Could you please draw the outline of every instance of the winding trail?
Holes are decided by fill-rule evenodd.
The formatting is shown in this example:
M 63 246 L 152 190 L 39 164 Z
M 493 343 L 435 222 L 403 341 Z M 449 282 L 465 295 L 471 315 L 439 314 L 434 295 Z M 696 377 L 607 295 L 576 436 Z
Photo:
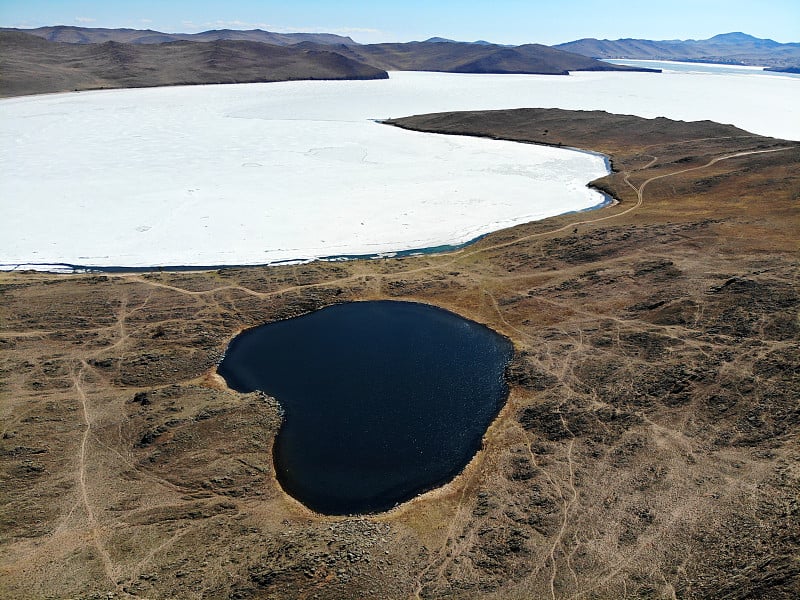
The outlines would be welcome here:
M 118 588 L 115 566 L 101 538 L 99 527 L 90 498 L 87 483 L 87 447 L 92 427 L 92 420 L 90 415 L 87 396 L 82 383 L 84 370 L 88 368 L 88 364 L 82 360 L 79 373 L 71 372 L 73 384 L 81 404 L 85 427 L 78 453 L 78 485 L 87 520 L 87 524 L 92 538 L 93 544 L 102 561 L 106 577 L 114 586 Z
M 718 156 L 704 164 L 650 177 L 637 186 L 630 179 L 632 175 L 652 168 L 660 160 L 654 155 L 644 167 L 623 173 L 625 184 L 635 192 L 637 200 L 630 206 L 607 215 L 572 221 L 559 227 L 522 236 L 509 241 L 441 254 L 425 265 L 389 273 L 370 273 L 376 279 L 396 278 L 423 272 L 442 271 L 468 258 L 571 230 L 578 226 L 595 224 L 622 217 L 641 208 L 645 200 L 645 189 L 653 182 L 686 173 L 707 169 L 720 162 L 743 157 L 792 150 L 794 146 L 740 152 Z M 115 590 L 121 590 L 118 581 L 120 572 L 106 548 L 91 496 L 87 467 L 93 423 L 92 410 L 84 385 L 84 375 L 91 367 L 86 360 L 87 354 L 70 373 L 73 387 L 80 403 L 84 427 L 77 454 L 77 479 L 80 504 L 84 510 L 92 544 L 102 562 L 105 575 Z M 552 600 L 557 598 L 556 581 L 560 564 L 559 555 L 563 551 L 567 569 L 576 577 L 565 546 L 572 515 L 579 497 L 575 484 L 575 471 L 573 457 L 576 439 L 564 417 L 559 415 L 571 438 L 565 446 L 567 473 L 560 482 L 549 472 L 538 466 L 527 432 L 521 429 L 533 465 L 540 469 L 561 497 L 562 511 L 561 525 L 549 548 L 549 590 Z M 291 285 L 271 291 L 260 292 L 243 285 L 225 285 L 206 290 L 190 290 L 151 279 L 138 274 L 120 274 L 115 277 L 193 297 L 201 297 L 227 291 L 236 291 L 260 299 L 266 299 L 317 288 L 327 288 L 365 279 L 362 272 L 343 277 L 307 284 Z M 472 479 L 480 473 L 484 465 L 478 465 L 465 483 L 455 506 L 452 519 L 440 545 L 432 554 L 417 576 L 412 593 L 413 598 L 419 599 L 423 589 L 425 577 L 436 570 L 442 578 L 448 545 L 458 534 L 461 514 Z M 145 308 L 149 300 L 149 295 L 141 305 L 130 310 L 125 297 L 118 311 L 116 326 L 118 337 L 112 344 L 97 350 L 94 354 L 122 348 L 129 336 L 124 322 L 131 312 Z M 179 531 L 149 552 L 135 567 L 137 571 L 149 564 L 158 553 L 169 547 L 189 532 L 189 528 Z M 481 288 L 503 325 L 521 336 L 531 338 L 530 334 L 519 329 L 507 320 L 499 303 L 490 290 Z M 623 561 L 610 567 L 592 587 L 580 591 L 573 596 L 579 597 L 607 583 L 625 566 Z M 678 447 L 684 442 L 667 431 L 660 431 Z M 9 336 L 42 335 L 41 333 L 8 332 Z M 157 480 L 162 485 L 173 485 L 163 480 Z M 117 454 L 132 466 L 124 456 Z
M 621 217 L 639 209 L 644 204 L 644 189 L 654 181 L 685 173 L 708 168 L 722 161 L 753 155 L 786 151 L 795 148 L 787 146 L 762 150 L 745 151 L 717 157 L 702 165 L 683 169 L 651 177 L 637 187 L 630 180 L 631 174 L 653 167 L 659 159 L 654 155 L 648 164 L 631 172 L 624 172 L 624 182 L 637 194 L 637 201 L 631 206 L 619 212 L 591 219 L 583 219 L 571 222 L 556 228 L 519 237 L 509 241 L 469 250 L 464 248 L 451 252 L 440 253 L 439 257 L 452 257 L 447 261 L 399 271 L 388 274 L 373 274 L 376 279 L 446 269 L 466 258 L 516 245 L 527 241 L 552 235 L 573 229 L 579 226 L 594 224 Z M 190 296 L 202 296 L 228 290 L 235 290 L 259 298 L 267 298 L 279 296 L 296 291 L 303 291 L 316 288 L 324 288 L 362 279 L 363 275 L 359 274 L 310 284 L 295 285 L 268 292 L 260 292 L 241 285 L 226 285 L 207 290 L 191 290 L 151 280 L 137 274 L 123 274 L 118 276 L 136 281 L 148 285 L 167 289 Z
M 581 225 L 587 225 L 621 217 L 638 209 L 643 205 L 645 188 L 652 182 L 684 173 L 706 169 L 722 161 L 753 155 L 791 150 L 790 146 L 772 149 L 747 151 L 716 157 L 701 165 L 650 177 L 636 187 L 629 179 L 634 172 L 643 171 L 652 167 L 658 162 L 658 156 L 650 156 L 651 160 L 643 167 L 632 172 L 624 172 L 624 181 L 638 196 L 635 204 L 620 212 L 592 219 L 574 221 L 557 228 L 524 236 L 513 240 L 472 250 L 460 250 L 452 253 L 452 259 L 441 265 L 429 265 L 392 274 L 390 275 L 405 275 L 413 273 L 446 268 L 467 257 L 511 246 L 526 241 L 567 231 Z M 557 550 L 562 545 L 569 525 L 571 512 L 578 500 L 578 492 L 575 486 L 575 473 L 572 455 L 576 439 L 565 420 L 563 414 L 560 414 L 562 424 L 571 437 L 567 447 L 566 455 L 569 475 L 567 482 L 569 497 L 549 472 L 539 467 L 526 432 L 520 428 L 532 463 L 543 471 L 550 484 L 558 493 L 562 502 L 562 521 L 559 530 L 555 536 L 549 550 L 550 574 L 548 583 L 551 600 L 556 600 L 557 596 L 555 585 L 558 572 Z M 422 589 L 422 579 L 443 557 L 449 541 L 453 539 L 455 532 L 452 527 L 463 500 L 462 496 L 452 523 L 441 546 L 419 575 L 412 598 L 419 600 Z M 482 288 L 483 292 L 489 299 L 499 320 L 508 328 L 525 337 L 531 338 L 530 335 L 511 324 L 504 316 L 496 298 L 488 289 Z M 614 566 L 601 582 L 597 582 L 592 587 L 580 591 L 571 597 L 578 597 L 606 582 L 623 567 L 619 564 Z M 569 562 L 570 554 L 564 551 L 567 567 L 579 589 L 577 575 Z

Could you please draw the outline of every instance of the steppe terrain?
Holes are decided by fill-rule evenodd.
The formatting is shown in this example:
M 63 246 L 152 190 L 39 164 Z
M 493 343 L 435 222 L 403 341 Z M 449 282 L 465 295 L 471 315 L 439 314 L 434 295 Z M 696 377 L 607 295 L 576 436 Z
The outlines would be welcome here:
M 327 33 L 278 33 L 255 29 L 250 30 L 218 29 L 191 34 L 181 33 L 168 33 L 147 29 L 82 27 L 58 25 L 26 29 L 12 28 L 0 28 L 0 31 L 19 32 L 40 37 L 48 41 L 75 44 L 101 44 L 109 41 L 127 44 L 156 44 L 179 41 L 211 42 L 222 40 L 232 40 L 258 42 L 282 46 L 292 45 L 308 41 L 323 44 L 357 44 L 351 37 Z
M 211 42 L 179 41 L 160 44 L 136 44 L 111 41 L 94 44 L 80 44 L 53 42 L 19 31 L 0 31 L 0 97 L 95 89 L 231 83 L 268 82 L 297 80 L 374 79 L 389 78 L 386 72 L 327 50 L 327 45 L 312 50 L 290 46 L 280 46 L 248 40 L 219 40 Z
M 800 592 L 800 442 L 800 335 L 798 273 L 800 143 L 752 135 L 733 126 L 555 110 L 525 110 L 427 115 L 394 121 L 398 126 L 590 149 L 609 155 L 615 172 L 593 184 L 620 201 L 606 209 L 557 217 L 493 233 L 460 252 L 407 258 L 208 271 L 57 275 L 0 273 L 0 536 L 0 596 L 7 598 L 497 598 L 796 598 Z M 275 481 L 270 450 L 281 419 L 274 399 L 228 391 L 213 370 L 231 337 L 245 328 L 343 301 L 393 299 L 432 303 L 488 325 L 512 339 L 517 354 L 507 372 L 512 389 L 507 405 L 487 432 L 483 448 L 455 481 L 383 514 L 338 518 L 315 515 L 284 494 Z
M 512 47 L 451 41 L 437 42 L 387 43 L 363 45 L 335 45 L 328 48 L 352 59 L 386 70 L 468 73 L 569 75 L 569 71 L 627 71 L 660 72 L 656 69 L 617 65 L 539 44 L 526 44 Z M 303 42 L 297 47 L 318 48 L 318 43 Z
M 258 30 L 249 31 L 217 30 L 194 34 L 165 34 L 148 30 L 46 27 L 29 30 L 0 28 L 0 97 L 94 89 L 206 84 L 292 81 L 296 80 L 377 79 L 388 78 L 387 70 L 408 70 L 465 73 L 516 73 L 566 75 L 571 71 L 655 71 L 647 68 L 616 65 L 538 44 L 528 44 L 515 47 L 453 42 L 422 42 L 357 45 L 351 39 L 329 34 L 275 34 Z

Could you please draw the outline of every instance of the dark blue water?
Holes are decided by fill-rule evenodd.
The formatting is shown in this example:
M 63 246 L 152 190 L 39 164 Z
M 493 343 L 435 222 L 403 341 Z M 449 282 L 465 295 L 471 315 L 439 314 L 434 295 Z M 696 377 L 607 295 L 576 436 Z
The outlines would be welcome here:
M 313 510 L 326 514 L 357 514 L 383 511 L 454 478 L 478 451 L 483 434 L 504 403 L 508 392 L 503 373 L 513 351 L 509 341 L 486 327 L 439 308 L 416 303 L 381 301 L 335 305 L 297 318 L 268 324 L 245 332 L 234 339 L 218 369 L 230 387 L 243 392 L 261 390 L 276 398 L 285 410 L 284 421 L 275 442 L 274 457 L 278 480 L 287 492 Z

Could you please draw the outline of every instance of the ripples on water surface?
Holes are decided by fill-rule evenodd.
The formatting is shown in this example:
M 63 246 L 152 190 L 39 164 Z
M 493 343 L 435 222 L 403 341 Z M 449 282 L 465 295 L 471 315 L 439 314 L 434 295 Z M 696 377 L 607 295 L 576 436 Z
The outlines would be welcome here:
M 255 328 L 238 336 L 231 344 L 218 370 L 230 386 L 240 391 L 262 390 L 277 399 L 285 411 L 285 419 L 277 439 L 274 454 L 278 478 L 286 491 L 312 509 L 327 514 L 350 514 L 382 511 L 449 480 L 461 471 L 479 448 L 483 434 L 504 403 L 508 392 L 503 372 L 513 352 L 509 341 L 486 327 L 438 308 L 416 303 L 380 301 L 335 305 L 300 317 Z

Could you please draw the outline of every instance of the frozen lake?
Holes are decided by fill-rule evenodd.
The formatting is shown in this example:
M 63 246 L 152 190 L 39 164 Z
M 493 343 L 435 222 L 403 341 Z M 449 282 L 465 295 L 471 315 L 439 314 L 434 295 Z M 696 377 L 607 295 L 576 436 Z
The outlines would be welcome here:
M 472 75 L 402 72 L 380 81 L 306 82 L 99 91 L 0 100 L 0 198 L 4 218 L 0 222 L 0 269 L 34 265 L 145 266 L 257 264 L 340 255 L 363 255 L 459 244 L 510 225 L 595 206 L 604 199 L 585 184 L 607 172 L 602 158 L 589 154 L 506 142 L 408 132 L 373 122 L 377 119 L 440 111 L 528 107 L 595 109 L 645 116 L 732 123 L 751 132 L 800 140 L 800 80 L 747 68 L 713 70 L 694 69 L 661 73 L 576 73 L 569 77 L 510 75 Z

